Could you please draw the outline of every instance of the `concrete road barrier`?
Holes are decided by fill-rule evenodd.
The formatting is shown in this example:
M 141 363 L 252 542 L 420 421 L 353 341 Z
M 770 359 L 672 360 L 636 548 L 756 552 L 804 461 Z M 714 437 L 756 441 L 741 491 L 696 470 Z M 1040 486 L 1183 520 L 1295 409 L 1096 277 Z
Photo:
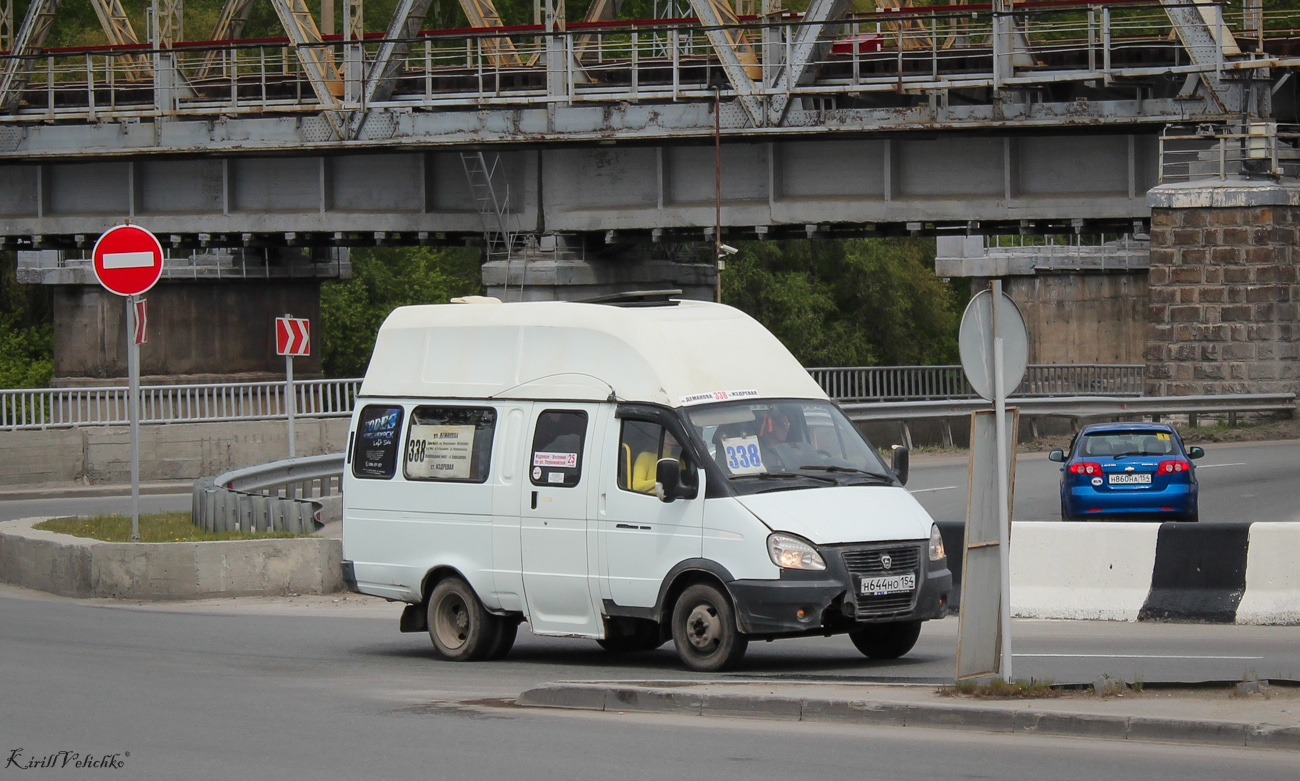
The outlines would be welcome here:
M 234 596 L 331 593 L 343 590 L 340 540 L 314 537 L 210 542 L 113 543 L 32 529 L 41 517 L 0 523 L 0 581 L 71 597 L 98 597 L 149 600 L 174 600 Z
M 1054 522 L 1013 523 L 1011 570 L 1012 613 L 1017 617 L 1141 621 L 1157 620 L 1288 625 L 1300 623 L 1300 523 L 1230 524 L 1226 523 Z

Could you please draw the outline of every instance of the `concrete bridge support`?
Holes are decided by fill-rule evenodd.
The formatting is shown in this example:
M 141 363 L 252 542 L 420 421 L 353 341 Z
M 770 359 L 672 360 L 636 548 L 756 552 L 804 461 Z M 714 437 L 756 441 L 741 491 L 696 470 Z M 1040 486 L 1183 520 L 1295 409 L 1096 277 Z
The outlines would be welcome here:
M 1071 236 L 1073 243 L 1059 244 L 1034 236 L 1013 246 L 999 246 L 1016 237 L 939 237 L 937 241 L 936 273 L 943 277 L 970 277 L 973 292 L 984 289 L 991 278 L 1002 278 L 1005 292 L 1016 302 L 1026 321 L 1029 338 L 1029 362 L 1052 364 L 1085 363 L 1128 364 L 1141 363 L 1146 341 L 1148 298 L 1146 242 L 1125 236 L 1086 244 Z
M 613 251 L 592 251 L 584 247 L 578 237 L 551 234 L 533 237 L 507 260 L 498 251 L 483 267 L 483 281 L 487 294 L 508 301 L 535 300 L 580 300 L 626 292 L 674 289 L 681 290 L 684 297 L 699 300 L 713 300 L 716 278 L 715 267 L 696 252 L 686 252 L 678 259 L 669 258 L 654 245 L 623 247 Z
M 284 377 L 284 359 L 276 354 L 273 317 L 287 313 L 309 319 L 318 334 L 320 326 L 320 280 L 288 280 L 161 282 L 148 293 L 149 341 L 141 346 L 141 375 L 145 384 L 278 379 Z M 96 285 L 59 285 L 54 292 L 54 384 L 61 387 L 112 384 L 126 377 L 126 317 L 124 300 Z M 304 379 L 322 374 L 319 336 L 315 337 L 310 356 L 295 358 L 295 378 Z
M 1283 392 L 1300 392 L 1300 198 L 1300 185 L 1242 180 L 1161 185 L 1148 193 L 1152 216 L 1146 361 L 1149 395 Z

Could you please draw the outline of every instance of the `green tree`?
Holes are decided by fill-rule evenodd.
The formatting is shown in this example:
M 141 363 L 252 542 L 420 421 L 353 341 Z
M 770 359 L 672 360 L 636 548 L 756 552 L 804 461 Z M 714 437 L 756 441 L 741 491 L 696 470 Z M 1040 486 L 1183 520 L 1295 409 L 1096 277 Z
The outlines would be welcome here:
M 445 303 L 452 297 L 482 293 L 480 251 L 468 249 L 437 249 L 421 247 L 358 249 L 352 251 L 353 279 L 324 283 L 321 292 L 321 306 L 324 373 L 331 377 L 361 377 L 367 367 L 380 325 L 394 308 L 405 305 Z
M 53 346 L 49 289 L 41 286 L 19 285 L 16 279 L 16 252 L 0 252 L 0 388 L 26 388 L 47 386 L 53 374 Z
M 813 366 L 948 364 L 957 362 L 956 334 L 962 303 L 952 288 L 933 273 L 934 247 L 933 240 L 895 239 L 859 239 L 842 241 L 800 241 L 744 243 L 739 254 L 728 260 L 723 276 L 723 301 L 752 315 L 776 335 L 803 364 Z

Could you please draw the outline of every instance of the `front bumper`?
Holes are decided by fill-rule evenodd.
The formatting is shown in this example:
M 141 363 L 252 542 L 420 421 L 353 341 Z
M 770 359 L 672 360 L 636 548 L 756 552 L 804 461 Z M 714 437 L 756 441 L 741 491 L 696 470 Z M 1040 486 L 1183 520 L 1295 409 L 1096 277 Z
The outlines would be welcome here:
M 946 616 L 953 578 L 944 559 L 931 563 L 925 553 L 927 543 L 918 541 L 903 542 L 819 547 L 828 568 L 824 572 L 783 571 L 781 580 L 738 580 L 727 583 L 734 601 L 741 632 L 757 636 L 812 635 L 845 632 L 867 623 L 924 620 Z M 904 549 L 915 549 L 916 559 L 910 570 L 894 569 L 899 574 L 909 571 L 917 573 L 917 587 L 909 593 L 879 597 L 859 597 L 855 592 L 855 574 L 877 574 L 871 571 L 863 572 L 865 559 L 878 558 L 881 552 L 895 554 Z

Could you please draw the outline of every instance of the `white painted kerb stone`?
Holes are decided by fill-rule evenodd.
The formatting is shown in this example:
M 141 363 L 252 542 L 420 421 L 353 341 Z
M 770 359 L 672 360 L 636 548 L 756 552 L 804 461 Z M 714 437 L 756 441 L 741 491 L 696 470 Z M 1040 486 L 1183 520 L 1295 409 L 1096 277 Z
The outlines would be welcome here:
M 111 543 L 32 529 L 43 517 L 0 523 L 0 581 L 66 596 L 158 600 L 191 599 L 230 596 L 334 593 L 343 589 L 339 539 L 302 538 L 205 542 L 141 543 Z

